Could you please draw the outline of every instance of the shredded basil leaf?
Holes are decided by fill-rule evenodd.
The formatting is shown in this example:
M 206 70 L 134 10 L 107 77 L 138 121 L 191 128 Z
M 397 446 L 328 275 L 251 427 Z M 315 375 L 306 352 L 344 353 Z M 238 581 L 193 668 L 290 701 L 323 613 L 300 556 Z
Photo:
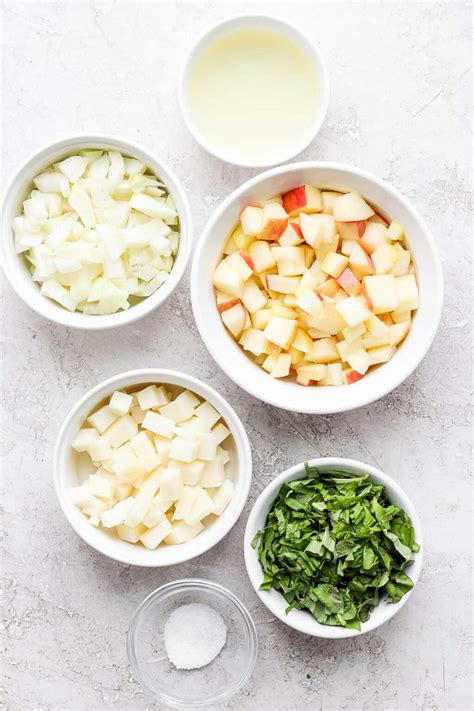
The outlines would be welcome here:
M 389 502 L 384 487 L 371 482 L 368 475 L 354 475 L 348 471 L 330 470 L 321 471 L 305 462 L 306 478 L 283 484 L 270 511 L 263 531 L 257 531 L 251 546 L 257 549 L 264 576 L 261 589 L 274 589 L 280 592 L 288 603 L 287 614 L 293 609 L 308 610 L 319 623 L 359 629 L 383 597 L 390 602 L 398 602 L 414 585 L 404 570 L 413 562 L 413 554 L 419 550 L 411 521 L 406 512 Z

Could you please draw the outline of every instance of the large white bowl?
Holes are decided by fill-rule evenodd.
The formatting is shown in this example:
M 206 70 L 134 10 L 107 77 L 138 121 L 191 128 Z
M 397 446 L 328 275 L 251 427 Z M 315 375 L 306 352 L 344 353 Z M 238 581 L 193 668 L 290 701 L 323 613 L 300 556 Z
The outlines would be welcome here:
M 84 541 L 101 553 L 113 559 L 130 565 L 158 567 L 180 563 L 200 555 L 215 545 L 229 532 L 239 517 L 247 499 L 252 475 L 252 463 L 249 442 L 241 421 L 230 405 L 212 388 L 196 378 L 181 372 L 162 369 L 140 369 L 113 376 L 91 390 L 79 400 L 69 413 L 57 437 L 54 455 L 54 485 L 61 509 L 74 530 Z M 117 389 L 151 383 L 160 383 L 188 389 L 210 402 L 220 413 L 232 434 L 226 445 L 231 454 L 231 459 L 227 467 L 228 475 L 233 479 L 235 488 L 233 498 L 223 514 L 208 526 L 193 540 L 183 544 L 161 546 L 154 550 L 149 550 L 140 545 L 132 544 L 120 539 L 112 532 L 92 526 L 84 515 L 71 501 L 70 488 L 79 485 L 89 473 L 87 465 L 72 449 L 71 444 L 88 415 Z
M 356 636 L 372 631 L 392 618 L 407 602 L 414 589 L 409 590 L 398 603 L 392 603 L 382 600 L 372 612 L 368 621 L 361 624 L 361 631 L 339 627 L 322 625 L 307 611 L 292 609 L 288 615 L 284 612 L 288 605 L 283 596 L 276 590 L 259 590 L 263 579 L 263 574 L 257 550 L 252 548 L 251 543 L 257 531 L 263 530 L 271 507 L 283 483 L 289 481 L 305 478 L 304 463 L 300 463 L 279 475 L 265 488 L 256 501 L 251 511 L 247 524 L 244 539 L 244 553 L 247 570 L 250 580 L 260 599 L 275 616 L 289 626 L 299 631 L 316 637 L 338 639 Z M 421 525 L 412 502 L 398 484 L 387 475 L 374 467 L 351 459 L 335 458 L 322 458 L 308 461 L 310 465 L 318 467 L 322 471 L 335 468 L 358 474 L 367 473 L 372 481 L 385 487 L 389 500 L 404 510 L 410 517 L 415 533 L 415 539 L 421 549 L 415 554 L 413 563 L 405 570 L 415 585 L 421 572 L 423 555 L 423 542 Z
M 245 183 L 222 202 L 208 222 L 195 250 L 191 276 L 191 291 L 193 311 L 199 331 L 209 352 L 224 372 L 242 388 L 259 399 L 277 407 L 298 412 L 316 414 L 329 414 L 361 407 L 382 397 L 399 385 L 414 371 L 428 351 L 436 333 L 441 316 L 443 299 L 443 283 L 441 266 L 434 241 L 424 221 L 406 198 L 388 183 L 362 170 L 341 164 L 318 162 L 303 162 L 278 167 L 263 173 Z M 405 228 L 408 243 L 414 258 L 420 295 L 419 307 L 407 337 L 389 362 L 368 373 L 362 380 L 348 386 L 334 387 L 325 386 L 303 387 L 294 382 L 274 379 L 250 359 L 228 333 L 217 310 L 212 282 L 213 273 L 222 255 L 225 243 L 238 221 L 241 210 L 246 206 L 286 191 L 303 183 L 340 191 L 357 190 L 384 216 L 398 219 Z
M 235 16 L 219 22 L 201 34 L 191 49 L 185 61 L 181 75 L 179 87 L 179 98 L 181 110 L 188 129 L 198 143 L 210 153 L 223 161 L 237 165 L 256 168 L 286 162 L 305 149 L 317 135 L 324 121 L 328 109 L 330 92 L 328 74 L 324 60 L 317 46 L 297 27 L 285 20 L 271 15 L 247 14 Z M 265 160 L 256 158 L 252 161 L 239 159 L 231 149 L 227 152 L 213 144 L 201 134 L 194 118 L 192 106 L 188 96 L 188 84 L 196 61 L 202 52 L 223 36 L 242 30 L 264 30 L 282 35 L 302 48 L 311 62 L 319 81 L 318 105 L 307 131 L 295 138 L 294 145 L 289 147 L 276 145 L 273 155 Z
M 177 286 L 183 275 L 190 257 L 192 245 L 192 223 L 188 201 L 180 181 L 166 163 L 147 150 L 121 138 L 96 135 L 83 135 L 67 138 L 47 146 L 32 156 L 19 168 L 6 189 L 2 213 L 2 260 L 5 274 L 16 293 L 31 309 L 48 319 L 69 327 L 87 329 L 103 329 L 112 328 L 136 321 L 162 304 Z M 164 284 L 150 296 L 133 305 L 127 310 L 108 315 L 90 315 L 77 312 L 70 312 L 58 304 L 41 294 L 39 287 L 32 279 L 24 256 L 15 252 L 12 224 L 14 217 L 22 213 L 22 204 L 33 186 L 33 178 L 50 165 L 85 148 L 99 148 L 107 150 L 117 150 L 126 155 L 141 160 L 165 183 L 175 203 L 180 222 L 180 239 L 178 252 L 170 275 Z

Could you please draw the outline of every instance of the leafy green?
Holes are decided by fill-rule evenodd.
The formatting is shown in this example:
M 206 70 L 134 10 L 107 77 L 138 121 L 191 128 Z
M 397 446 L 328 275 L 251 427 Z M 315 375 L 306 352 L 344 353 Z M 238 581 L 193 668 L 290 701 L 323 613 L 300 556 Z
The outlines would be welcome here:
M 305 463 L 306 478 L 284 483 L 269 513 L 264 530 L 256 533 L 251 545 L 257 549 L 264 576 L 261 589 L 275 589 L 283 595 L 288 604 L 287 613 L 292 609 L 307 609 L 322 624 L 359 629 L 383 597 L 390 602 L 398 602 L 414 585 L 404 570 L 413 562 L 413 554 L 419 550 L 410 518 L 403 510 L 389 502 L 383 486 L 373 483 L 367 474 L 355 475 L 345 471 L 333 470 L 321 471 Z

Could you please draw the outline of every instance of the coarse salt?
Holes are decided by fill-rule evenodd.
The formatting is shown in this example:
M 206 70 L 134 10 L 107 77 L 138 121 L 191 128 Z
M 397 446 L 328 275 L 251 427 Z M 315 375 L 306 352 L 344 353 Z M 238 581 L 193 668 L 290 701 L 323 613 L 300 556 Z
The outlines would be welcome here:
M 164 626 L 164 642 L 167 655 L 171 663 L 178 669 L 195 669 L 207 666 L 220 652 L 226 643 L 227 628 L 220 614 L 206 604 L 192 603 L 177 608 L 170 615 Z

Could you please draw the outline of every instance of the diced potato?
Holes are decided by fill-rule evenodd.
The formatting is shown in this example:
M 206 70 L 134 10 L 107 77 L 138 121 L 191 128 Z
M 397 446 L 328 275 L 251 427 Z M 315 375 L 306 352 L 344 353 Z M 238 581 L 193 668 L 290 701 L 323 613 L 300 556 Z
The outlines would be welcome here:
M 183 482 L 185 485 L 194 486 L 199 482 L 204 470 L 205 466 L 205 462 L 201 460 L 197 460 L 190 463 L 186 463 L 180 462 L 179 467 L 183 478 Z
M 196 537 L 204 528 L 203 524 L 199 522 L 191 526 L 183 521 L 177 521 L 172 523 L 172 527 L 171 530 L 164 539 L 166 544 L 173 545 L 178 545 L 189 541 Z
M 151 385 L 140 391 L 135 393 L 139 405 L 142 410 L 148 410 L 154 408 L 159 408 L 167 404 L 169 401 L 165 388 L 162 384 L 159 388 L 155 385 Z
M 210 403 L 205 401 L 195 408 L 194 415 L 197 417 L 204 423 L 209 430 L 211 429 L 216 422 L 220 419 L 220 415 Z
M 196 459 L 200 448 L 200 443 L 197 441 L 189 440 L 175 437 L 171 443 L 169 454 L 170 458 L 185 462 L 191 462 Z
M 167 518 L 160 522 L 160 523 L 142 533 L 139 540 L 142 542 L 145 547 L 152 550 L 156 549 L 159 545 L 171 531 L 172 527 Z
M 98 433 L 103 433 L 117 418 L 118 414 L 111 410 L 110 405 L 105 405 L 87 418 L 88 422 L 100 432 Z
M 175 510 L 172 517 L 173 520 L 182 520 L 187 521 L 191 520 L 191 513 L 198 494 L 198 486 L 184 486 L 180 496 L 175 505 Z
M 71 446 L 78 452 L 87 452 L 90 446 L 93 442 L 98 436 L 97 430 L 94 428 L 84 428 L 79 431 L 73 441 Z
M 171 440 L 174 434 L 175 421 L 153 411 L 148 410 L 146 415 L 142 424 L 143 428 L 167 438 Z
M 160 492 L 165 499 L 175 501 L 180 497 L 183 486 L 183 480 L 181 472 L 177 467 L 169 466 L 160 472 L 159 481 Z
M 196 496 L 190 514 L 185 522 L 192 526 L 197 523 L 213 512 L 213 502 L 208 493 L 200 486 L 194 487 L 197 491 Z
M 134 502 L 133 496 L 118 502 L 111 508 L 101 513 L 100 518 L 102 525 L 106 528 L 111 528 L 124 523 L 126 517 Z
M 139 541 L 140 537 L 146 530 L 145 525 L 141 524 L 135 527 L 130 527 L 123 524 L 117 526 L 117 534 L 121 539 L 131 543 L 136 543 Z
M 178 423 L 188 419 L 193 416 L 195 407 L 201 403 L 197 398 L 187 391 L 182 393 L 170 403 L 160 407 L 160 414 L 176 423 Z
M 109 405 L 109 409 L 113 414 L 121 416 L 128 413 L 132 404 L 133 397 L 125 392 L 119 391 L 115 391 L 111 397 Z
M 227 507 L 231 500 L 233 496 L 234 490 L 234 485 L 232 481 L 227 478 L 218 489 L 212 497 L 213 505 L 213 513 L 220 516 Z

